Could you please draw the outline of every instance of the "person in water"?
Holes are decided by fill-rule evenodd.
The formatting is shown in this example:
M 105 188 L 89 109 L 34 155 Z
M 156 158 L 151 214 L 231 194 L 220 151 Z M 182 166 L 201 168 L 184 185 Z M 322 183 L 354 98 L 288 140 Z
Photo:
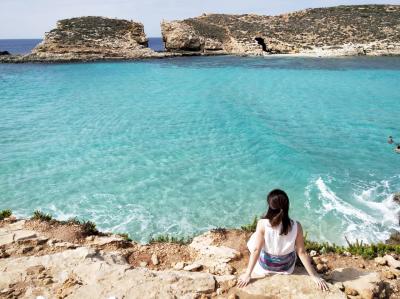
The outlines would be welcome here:
M 304 247 L 304 240 L 302 227 L 300 223 L 294 220 L 289 217 L 289 199 L 286 193 L 278 188 L 270 192 L 267 197 L 268 210 L 265 216 L 257 222 L 256 232 L 250 238 L 247 244 L 250 254 L 248 266 L 245 273 L 240 276 L 238 280 L 238 287 L 243 287 L 247 285 L 252 277 L 257 278 L 263 277 L 269 274 L 291 274 L 294 269 L 297 255 L 299 257 L 312 279 L 321 290 L 328 290 L 327 284 L 316 272 L 311 264 L 310 259 Z
M 397 144 L 395 150 L 396 153 L 400 153 L 400 144 Z
M 394 142 L 393 138 L 394 137 L 390 136 L 388 137 L 388 141 L 386 141 L 390 144 L 393 144 Z

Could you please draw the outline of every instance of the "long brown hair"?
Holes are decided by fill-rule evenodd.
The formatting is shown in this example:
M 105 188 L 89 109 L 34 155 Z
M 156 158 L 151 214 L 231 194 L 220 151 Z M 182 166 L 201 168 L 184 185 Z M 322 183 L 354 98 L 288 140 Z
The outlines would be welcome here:
M 286 235 L 291 230 L 292 222 L 289 216 L 289 199 L 286 193 L 282 190 L 278 189 L 274 189 L 269 193 L 267 197 L 268 209 L 266 214 L 263 218 L 269 220 L 272 227 L 278 226 L 282 222 L 282 227 L 280 235 Z

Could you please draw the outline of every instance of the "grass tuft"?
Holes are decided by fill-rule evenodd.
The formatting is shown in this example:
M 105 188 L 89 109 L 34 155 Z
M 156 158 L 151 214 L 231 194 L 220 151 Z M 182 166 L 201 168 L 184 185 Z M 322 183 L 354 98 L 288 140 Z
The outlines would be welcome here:
M 257 225 L 258 221 L 258 217 L 256 216 L 255 216 L 252 222 L 252 223 L 241 226 L 241 228 L 243 231 L 250 232 L 255 232 L 256 230 Z
M 44 221 L 48 222 L 52 220 L 52 215 L 50 214 L 45 213 L 40 211 L 41 210 L 35 210 L 31 219 L 34 220 Z
M 81 225 L 81 221 L 76 217 L 71 217 L 73 218 L 69 218 L 66 222 L 68 224 Z
M 4 209 L 6 210 L 1 210 L 0 213 L 0 220 L 2 220 L 6 218 L 8 218 L 12 215 L 12 211 L 9 209 Z
M 98 231 L 95 223 L 91 221 L 83 221 L 85 222 L 81 222 L 81 225 L 85 234 L 88 235 L 98 235 L 99 233 L 99 231 Z
M 121 237 L 126 241 L 130 242 L 134 241 L 129 237 L 129 234 L 125 233 L 118 233 L 117 235 Z
M 150 238 L 149 243 L 173 243 L 177 244 L 184 245 L 191 243 L 193 239 L 192 237 L 177 237 L 166 234 L 162 235 L 160 235 L 154 236 Z
M 333 243 L 323 242 L 322 243 L 308 240 L 306 232 L 304 239 L 305 241 L 305 247 L 307 251 L 315 250 L 320 253 L 331 253 L 342 254 L 346 252 L 363 257 L 365 259 L 372 259 L 378 256 L 384 256 L 382 255 L 393 253 L 400 254 L 400 245 L 393 245 L 381 243 L 371 244 L 365 244 L 361 241 L 357 240 L 352 243 L 345 237 L 348 246 L 340 246 Z

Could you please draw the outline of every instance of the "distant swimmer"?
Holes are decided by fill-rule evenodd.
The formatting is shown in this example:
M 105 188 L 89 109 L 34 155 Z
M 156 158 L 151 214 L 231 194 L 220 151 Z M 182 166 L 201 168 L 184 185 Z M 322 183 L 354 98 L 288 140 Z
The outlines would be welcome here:
M 394 142 L 393 138 L 394 137 L 390 136 L 388 137 L 388 141 L 386 141 L 390 144 L 393 144 Z
M 400 144 L 397 144 L 396 149 L 395 147 L 395 152 L 400 154 Z

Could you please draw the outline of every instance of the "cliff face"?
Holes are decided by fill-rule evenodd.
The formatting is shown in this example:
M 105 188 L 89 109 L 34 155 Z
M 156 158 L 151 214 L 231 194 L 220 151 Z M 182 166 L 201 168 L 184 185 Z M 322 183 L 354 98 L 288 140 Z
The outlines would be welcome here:
M 339 6 L 335 7 L 310 9 L 277 16 L 265 16 L 248 14 L 244 15 L 209 14 L 180 21 L 162 22 L 162 33 L 167 51 L 220 52 L 224 53 L 262 55 L 269 53 L 299 53 L 345 55 L 381 55 L 400 54 L 400 5 L 362 5 L 360 6 Z
M 298 298 L 345 299 L 347 294 L 358 294 L 350 298 L 399 298 L 400 292 L 400 262 L 397 254 L 387 255 L 371 260 L 367 260 L 349 253 L 344 255 L 311 251 L 313 267 L 328 281 L 330 292 L 322 292 L 317 289 L 303 267 L 296 266 L 294 275 L 269 275 L 262 279 L 253 280 L 244 288 L 236 287 L 237 276 L 245 270 L 248 262 L 248 252 L 246 244 L 251 233 L 240 230 L 226 230 L 220 228 L 195 237 L 190 244 L 183 244 L 155 242 L 148 244 L 139 244 L 119 235 L 105 234 L 77 223 L 76 219 L 69 222 L 61 222 L 53 220 L 19 220 L 8 218 L 0 221 L 0 298 L 72 298 L 243 298 Z
M 145 35 L 143 25 L 137 22 L 99 17 L 82 17 L 62 20 L 57 23 L 57 27 L 46 34 L 43 42 L 32 51 L 32 55 L 41 58 L 47 58 L 52 59 L 58 57 L 75 59 L 128 58 L 132 58 L 155 55 L 156 53 L 147 47 L 148 41 Z

